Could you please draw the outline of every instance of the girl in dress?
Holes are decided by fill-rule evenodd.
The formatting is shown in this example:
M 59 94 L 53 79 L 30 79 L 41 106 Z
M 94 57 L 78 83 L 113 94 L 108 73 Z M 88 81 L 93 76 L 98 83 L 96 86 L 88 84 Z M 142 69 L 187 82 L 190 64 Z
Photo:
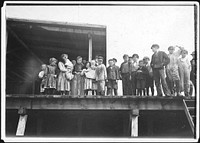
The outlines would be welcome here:
M 94 79 L 92 79 L 92 95 L 97 95 L 97 83 L 95 79 L 96 79 L 95 75 L 94 74 Z M 92 60 L 91 63 L 91 68 L 95 74 L 96 71 L 96 67 L 97 68 L 95 60 Z
M 58 92 L 62 95 L 69 95 L 70 89 L 70 79 L 73 78 L 72 72 L 73 68 L 73 64 L 71 62 L 68 58 L 68 55 L 66 54 L 62 54 L 61 56 L 61 60 L 58 64 L 59 69 L 60 71 L 58 77 L 58 84 L 57 88 Z M 72 77 L 68 77 L 69 74 Z
M 47 94 L 51 94 L 49 95 L 55 94 L 56 89 L 57 75 L 57 59 L 53 58 L 50 58 L 49 61 L 49 65 L 47 65 L 47 75 L 45 87 L 47 91 Z
M 74 77 L 72 83 L 73 81 L 73 86 L 74 88 L 72 90 L 72 95 L 76 95 L 81 96 L 79 95 L 84 95 L 84 88 L 83 90 L 84 82 L 84 78 L 82 74 L 81 76 L 82 71 L 84 66 L 82 62 L 82 58 L 83 57 L 79 56 L 77 58 L 76 65 L 75 63 L 73 74 L 74 72 Z
M 89 62 L 87 62 L 86 65 L 86 69 L 83 69 L 82 74 L 82 76 L 83 74 L 85 78 L 84 79 L 84 94 L 85 96 L 88 95 L 88 91 L 93 91 L 93 81 L 95 78 L 95 69 L 94 71 L 91 67 L 91 63 Z M 94 91 L 92 94 L 94 95 Z
M 46 64 L 42 64 L 41 66 L 41 70 L 38 75 L 38 76 L 41 80 L 40 87 L 40 92 L 41 94 L 45 94 L 45 88 L 47 73 L 47 65 Z

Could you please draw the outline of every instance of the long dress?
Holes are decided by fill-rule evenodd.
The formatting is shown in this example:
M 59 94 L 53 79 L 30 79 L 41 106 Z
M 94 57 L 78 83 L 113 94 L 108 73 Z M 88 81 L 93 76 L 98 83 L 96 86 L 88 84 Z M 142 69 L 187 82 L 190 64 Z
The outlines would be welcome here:
M 56 76 L 57 66 L 49 65 L 47 65 L 47 74 L 45 88 L 52 88 L 56 89 L 57 76 L 56 78 Z
M 64 63 L 63 62 L 59 62 L 58 65 L 58 66 L 60 70 L 58 77 L 58 81 L 57 90 L 60 91 L 70 91 L 70 80 L 68 80 L 66 76 L 66 72 L 68 72 L 68 69 L 66 68 Z
M 95 76 L 95 70 L 91 69 L 93 68 L 89 68 L 86 70 L 87 69 L 83 69 L 82 74 L 85 75 L 84 82 L 84 90 L 96 90 L 96 86 L 95 88 L 93 83 L 95 82 L 93 82 L 96 77 Z
M 82 70 L 84 65 L 81 63 L 82 64 L 76 63 L 76 65 L 74 67 L 74 72 L 73 70 L 74 76 L 73 80 L 72 78 L 72 84 L 71 82 L 72 87 L 73 87 L 71 91 L 71 95 L 73 96 L 76 95 L 74 96 L 78 95 L 81 96 L 79 95 L 84 95 L 84 77 L 85 76 L 81 75 Z

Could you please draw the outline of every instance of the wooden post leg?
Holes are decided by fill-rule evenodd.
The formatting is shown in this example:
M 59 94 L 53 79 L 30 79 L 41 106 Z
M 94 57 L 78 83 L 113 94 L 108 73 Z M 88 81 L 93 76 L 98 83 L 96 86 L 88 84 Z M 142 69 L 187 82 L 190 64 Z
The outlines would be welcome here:
M 24 136 L 26 124 L 28 115 L 20 115 L 17 129 L 16 134 L 16 136 Z
M 139 110 L 134 110 L 132 111 L 131 120 L 131 137 L 138 137 L 138 118 Z

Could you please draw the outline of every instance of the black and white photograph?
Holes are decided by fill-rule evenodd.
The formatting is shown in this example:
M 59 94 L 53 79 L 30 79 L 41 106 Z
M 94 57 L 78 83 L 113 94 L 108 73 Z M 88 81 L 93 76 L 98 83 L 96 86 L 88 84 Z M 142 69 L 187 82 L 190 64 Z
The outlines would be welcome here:
M 1 9 L 1 111 L 1 140 L 5 142 L 130 142 L 197 142 L 199 138 L 199 13 L 199 3 L 194 1 L 165 2 L 161 1 L 137 2 L 131 1 L 127 2 L 119 1 L 59 1 L 5 1 Z

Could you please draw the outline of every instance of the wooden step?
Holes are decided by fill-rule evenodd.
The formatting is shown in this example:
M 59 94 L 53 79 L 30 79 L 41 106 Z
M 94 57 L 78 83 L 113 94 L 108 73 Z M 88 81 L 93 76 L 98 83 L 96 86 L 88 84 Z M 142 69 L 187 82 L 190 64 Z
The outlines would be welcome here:
M 195 107 L 196 106 L 196 102 L 194 101 L 186 100 L 185 102 L 188 107 Z
M 190 108 L 189 112 L 191 116 L 196 114 L 194 109 L 191 110 Z

